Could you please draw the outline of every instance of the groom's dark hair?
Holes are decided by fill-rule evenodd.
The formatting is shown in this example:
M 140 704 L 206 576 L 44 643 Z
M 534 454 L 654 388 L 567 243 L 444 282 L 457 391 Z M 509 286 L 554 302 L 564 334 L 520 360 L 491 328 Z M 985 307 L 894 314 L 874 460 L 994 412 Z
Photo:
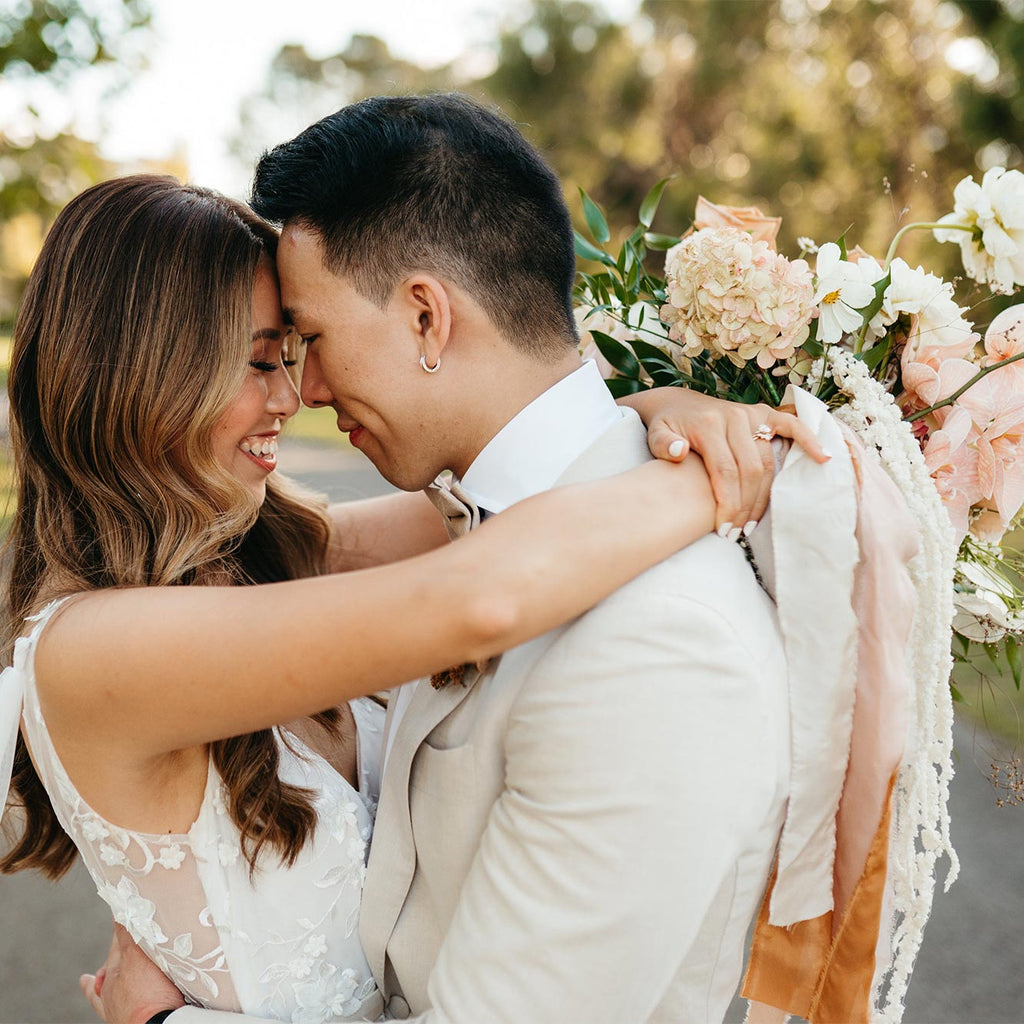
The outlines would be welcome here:
M 557 177 L 508 119 L 459 94 L 376 97 L 345 107 L 263 155 L 256 167 L 250 204 L 263 218 L 280 223 L 295 221 L 314 231 L 322 244 L 328 269 L 349 279 L 363 296 L 383 307 L 402 278 L 420 269 L 452 281 L 471 294 L 510 343 L 541 356 L 560 355 L 577 340 L 571 294 L 575 268 L 571 222 Z

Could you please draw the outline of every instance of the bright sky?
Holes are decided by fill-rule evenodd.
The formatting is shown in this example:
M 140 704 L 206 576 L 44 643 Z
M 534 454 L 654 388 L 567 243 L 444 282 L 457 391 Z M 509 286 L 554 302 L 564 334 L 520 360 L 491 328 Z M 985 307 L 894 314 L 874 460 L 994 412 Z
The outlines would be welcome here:
M 385 39 L 393 53 L 425 65 L 440 65 L 495 36 L 495 26 L 522 13 L 522 0 L 289 0 L 153 0 L 152 37 L 145 50 L 149 65 L 114 99 L 103 99 L 98 82 L 76 80 L 74 89 L 57 97 L 38 98 L 53 129 L 70 121 L 79 133 L 102 140 L 103 153 L 115 160 L 160 159 L 184 149 L 193 180 L 235 195 L 245 194 L 246 176 L 227 151 L 227 140 L 237 130 L 240 102 L 263 86 L 270 60 L 283 43 L 302 43 L 315 58 L 340 51 L 353 33 L 370 33 Z M 11 126 L 27 101 L 25 91 L 0 86 L 0 123 Z M 615 19 L 626 20 L 639 7 L 639 0 L 600 0 Z M 297 131 L 326 111 L 311 111 L 301 123 L 283 128 L 285 134 Z

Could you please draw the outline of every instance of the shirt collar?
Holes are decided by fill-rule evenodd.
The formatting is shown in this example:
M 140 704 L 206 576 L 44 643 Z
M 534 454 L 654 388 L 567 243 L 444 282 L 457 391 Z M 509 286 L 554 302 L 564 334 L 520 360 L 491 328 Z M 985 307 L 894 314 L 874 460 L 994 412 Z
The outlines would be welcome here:
M 555 384 L 518 413 L 482 450 L 461 480 L 461 484 L 482 510 L 495 514 L 526 498 L 550 489 L 574 460 L 587 449 L 597 436 L 622 417 L 622 412 L 612 398 L 594 362 L 588 362 Z

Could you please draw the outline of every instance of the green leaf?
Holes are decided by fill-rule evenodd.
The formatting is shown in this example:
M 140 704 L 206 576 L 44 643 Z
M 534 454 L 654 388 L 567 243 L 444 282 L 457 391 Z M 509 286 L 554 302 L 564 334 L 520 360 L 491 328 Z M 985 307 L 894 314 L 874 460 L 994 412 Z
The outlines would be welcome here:
M 859 357 L 869 368 L 873 372 L 883 360 L 888 353 L 890 347 L 881 340 L 875 346 L 868 350 L 861 353 Z
M 643 271 L 641 259 L 632 246 L 627 243 L 627 247 L 630 254 L 630 258 L 628 262 L 628 268 L 625 279 L 625 285 L 632 293 L 636 294 Z
M 664 189 L 670 178 L 664 178 L 657 183 L 648 193 L 641 204 L 639 214 L 639 221 L 645 227 L 650 228 L 663 193 Z
M 744 404 L 752 405 L 761 401 L 762 397 L 760 389 L 756 380 L 751 380 L 739 397 L 739 401 Z
M 1017 637 L 1008 634 L 1005 639 L 1005 648 L 1007 659 L 1015 686 L 1018 692 L 1021 688 L 1022 664 L 1020 643 Z
M 574 231 L 574 241 L 576 254 L 579 258 L 602 263 L 608 266 L 615 267 L 615 262 L 613 258 L 603 250 L 595 246 L 578 233 Z
M 998 669 L 1000 668 L 999 657 L 999 650 L 998 645 L 991 643 L 985 643 L 984 646 L 985 651 L 993 665 Z
M 663 251 L 673 247 L 680 241 L 680 237 L 650 232 L 646 232 L 643 237 L 646 244 L 650 250 Z
M 841 259 L 845 262 L 848 258 L 846 239 L 847 234 L 853 225 L 851 223 L 838 238 L 836 243 L 839 247 L 841 255 Z
M 637 393 L 648 389 L 641 381 L 637 380 L 622 378 L 615 378 L 604 381 L 614 399 Z
M 674 368 L 675 364 L 666 352 L 654 345 L 636 338 L 631 344 L 633 351 L 645 366 L 649 362 L 658 368 Z
M 954 633 L 954 639 L 960 643 L 964 656 L 969 656 L 970 652 L 971 643 L 970 639 L 958 633 Z
M 599 243 L 606 243 L 610 237 L 610 232 L 604 216 L 599 208 L 581 187 L 579 190 L 582 201 L 585 218 L 593 238 Z
M 950 681 L 949 685 L 953 701 L 962 703 L 966 703 L 962 694 L 954 684 Z
M 874 287 L 875 291 L 875 297 L 868 305 L 857 310 L 862 316 L 865 323 L 870 321 L 878 312 L 881 308 L 884 300 L 884 294 L 891 281 L 891 270 L 882 279 L 875 283 Z
M 591 334 L 599 351 L 617 372 L 630 379 L 636 380 L 640 377 L 641 368 L 639 362 L 630 350 L 620 342 L 600 331 L 592 331 Z

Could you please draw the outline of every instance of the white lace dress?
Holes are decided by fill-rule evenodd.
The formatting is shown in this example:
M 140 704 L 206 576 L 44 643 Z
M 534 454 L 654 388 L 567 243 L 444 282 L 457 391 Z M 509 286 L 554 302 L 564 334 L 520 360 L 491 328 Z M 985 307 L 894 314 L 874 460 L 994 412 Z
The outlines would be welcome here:
M 186 834 L 151 835 L 115 826 L 93 811 L 79 795 L 56 755 L 41 712 L 34 679 L 33 658 L 39 635 L 57 605 L 56 601 L 36 617 L 32 633 L 17 641 L 13 666 L 0 677 L 0 688 L 23 689 L 23 726 L 39 774 L 61 823 L 75 843 L 103 899 L 141 947 L 194 1004 L 307 1024 L 347 1018 L 374 1019 L 381 1013 L 381 1001 L 359 941 L 357 927 L 361 890 L 379 780 L 383 711 L 369 699 L 352 702 L 359 744 L 359 791 L 355 789 L 320 757 L 289 734 L 296 755 L 278 735 L 281 779 L 314 791 L 319 826 L 291 868 L 282 866 L 271 856 L 250 881 L 248 865 L 241 853 L 240 836 L 225 809 L 225 787 L 211 764 L 199 816 Z

